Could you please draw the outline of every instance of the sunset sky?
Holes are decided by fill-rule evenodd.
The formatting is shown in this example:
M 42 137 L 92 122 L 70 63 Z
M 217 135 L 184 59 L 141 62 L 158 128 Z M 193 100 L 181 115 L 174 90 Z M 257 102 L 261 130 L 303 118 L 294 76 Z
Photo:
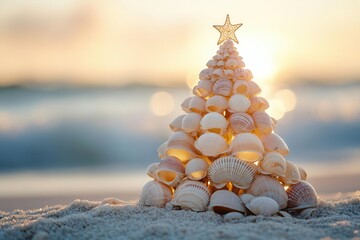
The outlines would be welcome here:
M 239 53 L 256 78 L 269 83 L 275 81 L 289 83 L 306 80 L 341 83 L 360 80 L 360 0 L 348 0 L 288 1 L 282 0 L 268 1 L 264 0 L 250 1 L 189 1 L 156 0 L 140 1 L 118 1 L 112 0 L 96 1 L 68 0 L 56 1 L 34 0 L 0 1 L 0 85 L 34 82 L 51 84 L 98 85 L 120 85 L 136 82 L 163 85 L 184 84 L 187 78 L 194 78 L 216 52 L 219 34 L 211 25 L 222 25 L 228 13 L 232 23 L 244 23 L 237 32 Z

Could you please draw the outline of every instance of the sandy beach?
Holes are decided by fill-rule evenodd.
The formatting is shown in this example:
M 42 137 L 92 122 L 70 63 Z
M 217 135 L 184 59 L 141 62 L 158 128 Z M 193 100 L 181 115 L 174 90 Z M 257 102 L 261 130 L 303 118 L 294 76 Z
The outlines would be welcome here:
M 221 216 L 212 212 L 196 212 L 181 210 L 173 210 L 169 208 L 141 207 L 135 202 L 125 202 L 115 198 L 107 198 L 100 202 L 93 202 L 85 200 L 77 200 L 67 206 L 54 206 L 41 209 L 24 211 L 20 210 L 9 212 L 0 212 L 0 239 L 32 239 L 36 240 L 55 239 L 360 239 L 360 197 L 353 198 L 336 202 L 320 201 L 318 208 L 314 211 L 309 219 L 305 219 L 300 216 L 290 218 L 277 216 L 272 217 L 250 216 L 228 221 Z

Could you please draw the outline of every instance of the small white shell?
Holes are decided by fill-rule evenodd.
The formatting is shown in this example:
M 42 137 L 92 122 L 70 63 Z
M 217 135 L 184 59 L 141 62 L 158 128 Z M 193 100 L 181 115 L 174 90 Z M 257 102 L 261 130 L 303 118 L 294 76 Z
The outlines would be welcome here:
M 264 153 L 264 149 L 262 144 L 260 140 L 256 135 L 249 133 L 242 133 L 236 135 L 230 144 L 230 154 L 239 158 L 245 161 L 251 162 L 255 162 L 261 159 L 262 159 Z
M 221 60 L 217 62 L 217 66 L 221 68 L 224 67 L 225 64 L 224 61 Z M 224 59 L 224 56 L 223 57 Z
M 185 132 L 190 134 L 198 132 L 200 129 L 200 122 L 202 118 L 203 117 L 199 114 L 194 112 L 186 114 L 183 118 L 182 121 L 181 129 Z
M 246 205 L 247 204 L 253 199 L 255 198 L 255 196 L 251 194 L 243 193 L 245 194 L 242 194 L 239 196 L 241 201 Z
M 190 108 L 190 102 L 192 98 L 193 97 L 189 97 L 187 98 L 182 102 L 181 107 L 182 108 L 184 112 L 189 113 L 187 112 L 191 112 L 189 108 Z
M 213 86 L 213 93 L 217 95 L 228 96 L 231 94 L 232 90 L 232 82 L 230 80 L 224 79 L 220 79 L 216 81 Z
M 285 176 L 286 168 L 286 161 L 284 157 L 280 154 L 276 152 L 269 152 L 271 153 L 266 153 L 262 161 L 260 161 L 258 165 L 259 169 L 260 172 L 264 174 L 270 174 L 276 176 L 280 176 L 284 177 Z
M 210 68 L 206 68 L 208 69 L 204 69 L 200 72 L 199 77 L 200 80 L 210 80 L 212 71 Z
M 231 59 L 228 59 L 225 66 L 227 67 L 225 68 L 236 68 L 237 66 L 237 61 L 235 59 L 229 58 Z
M 224 71 L 224 76 L 228 79 L 233 79 L 234 75 L 234 74 L 233 70 L 229 69 L 225 70 Z
M 234 73 L 235 79 L 242 80 L 246 80 L 246 74 L 247 74 L 245 70 L 241 68 L 236 68 L 238 69 L 235 69 Z
M 306 180 L 307 178 L 307 173 L 306 172 L 302 167 L 298 166 L 298 168 L 300 175 L 301 180 Z
M 158 161 L 157 163 L 153 163 L 149 165 L 146 171 L 147 175 L 152 178 L 156 178 L 156 172 L 158 168 L 159 164 Z
M 253 80 L 253 75 L 251 71 L 252 70 L 247 69 L 245 70 L 246 74 L 245 80 L 250 81 L 252 78 Z
M 174 133 L 169 137 L 167 145 L 165 151 L 165 155 L 177 157 L 179 159 L 183 162 L 186 162 L 191 159 L 197 157 L 196 149 L 194 147 L 194 138 L 187 134 L 181 131 L 179 131 Z
M 231 212 L 245 212 L 246 210 L 242 204 L 242 203 L 239 197 L 234 193 L 230 191 L 226 190 L 218 190 L 211 195 L 209 206 L 209 210 L 219 214 L 225 214 Z
M 251 96 L 250 99 L 251 104 L 248 110 L 248 113 L 251 114 L 257 111 L 264 111 L 269 108 L 269 104 L 267 100 L 264 98 L 256 96 Z
M 251 95 L 251 96 L 260 94 L 262 90 L 261 89 L 257 83 L 253 81 L 248 81 L 249 91 L 249 95 Z
M 275 201 L 271 198 L 263 196 L 259 196 L 261 197 L 256 197 L 249 202 L 246 206 L 250 211 L 256 215 L 269 216 L 271 216 L 275 214 L 279 211 L 279 206 L 276 201 Z
M 240 57 L 239 59 L 238 57 L 237 62 L 239 68 L 244 68 L 245 66 L 245 64 Z
M 224 116 L 224 115 L 221 114 L 216 112 L 210 112 L 212 113 L 208 113 L 200 120 L 201 129 L 209 132 L 213 132 L 221 135 L 225 134 L 227 127 L 227 121 Z
M 293 185 L 290 185 L 288 189 L 286 191 L 288 195 L 288 208 L 291 209 L 301 210 L 302 209 L 316 207 L 318 203 L 318 198 L 317 194 L 315 190 L 311 184 L 305 181 L 301 181 Z
M 240 219 L 244 218 L 244 215 L 242 213 L 238 212 L 230 212 L 226 214 L 223 217 L 224 221 L 227 222 L 235 221 Z
M 145 206 L 149 206 L 164 207 L 166 203 L 170 201 L 172 197 L 172 192 L 171 188 L 159 182 L 155 181 L 148 181 L 143 187 L 140 195 L 139 204 Z
M 236 134 L 253 131 L 255 127 L 253 120 L 251 116 L 245 113 L 239 112 L 231 115 L 229 119 L 230 128 L 234 134 Z
M 228 103 L 225 97 L 219 95 L 215 95 L 211 97 L 206 101 L 206 103 L 205 107 L 207 112 L 215 112 L 222 113 L 227 109 L 228 105 Z
M 257 111 L 252 114 L 252 116 L 253 120 L 256 127 L 257 132 L 261 133 L 262 134 L 267 134 L 272 132 L 273 128 L 272 129 L 273 123 L 271 117 L 264 111 Z
M 233 94 L 238 94 L 247 95 L 249 90 L 248 83 L 247 81 L 243 80 L 238 80 L 234 82 L 233 89 Z
M 200 80 L 198 84 L 193 88 L 193 94 L 199 97 L 205 98 L 206 97 L 212 94 L 213 83 L 211 81 L 207 80 Z
M 182 122 L 183 118 L 187 115 L 185 114 L 183 114 L 179 116 L 172 121 L 169 125 L 170 129 L 175 132 L 178 131 L 180 131 L 182 128 Z
M 158 147 L 157 151 L 158 155 L 158 157 L 161 159 L 165 157 L 165 152 L 167 145 L 167 141 L 163 143 Z
M 282 155 L 284 156 L 288 155 L 289 151 L 289 149 L 284 140 L 278 135 L 274 133 L 270 133 L 260 137 L 261 140 L 264 146 L 266 152 L 278 152 Z
M 289 212 L 284 211 L 280 211 L 276 214 L 279 216 L 286 218 L 292 218 L 291 214 L 287 213 Z
M 206 67 L 213 68 L 216 66 L 217 66 L 217 61 L 213 59 L 212 59 L 208 61 L 206 65 L 208 66 Z
M 196 140 L 195 145 L 195 146 L 203 155 L 208 156 L 215 157 L 226 152 L 228 148 L 228 145 L 225 140 L 221 135 L 214 133 L 204 133 Z
M 200 180 L 207 176 L 207 172 L 209 167 L 209 163 L 205 160 L 201 158 L 195 158 L 193 159 L 192 159 L 187 163 L 185 168 L 185 172 L 188 178 L 188 179 L 195 180 Z
M 304 219 L 308 219 L 312 218 L 316 209 L 317 208 L 308 208 L 303 210 L 302 210 L 299 215 L 300 218 Z
M 229 112 L 233 113 L 236 112 L 246 112 L 250 106 L 250 100 L 246 97 L 242 95 L 238 94 L 231 96 L 229 100 L 229 106 L 228 108 Z
M 205 112 L 205 105 L 206 101 L 203 99 L 197 96 L 193 96 L 195 97 L 191 97 L 189 104 L 189 111 L 194 112 L 201 114 Z
M 224 73 L 222 69 L 215 69 L 212 74 L 212 78 L 213 77 L 216 79 L 218 79 L 224 76 Z
M 175 187 L 185 176 L 185 168 L 180 160 L 175 157 L 169 156 L 163 159 L 160 163 L 156 171 L 156 175 L 158 180 L 165 184 L 169 186 Z
M 293 163 L 289 161 L 286 161 L 286 167 L 285 176 L 278 177 L 280 178 L 278 179 L 286 185 L 294 184 L 300 182 L 301 180 L 300 173 L 297 166 Z

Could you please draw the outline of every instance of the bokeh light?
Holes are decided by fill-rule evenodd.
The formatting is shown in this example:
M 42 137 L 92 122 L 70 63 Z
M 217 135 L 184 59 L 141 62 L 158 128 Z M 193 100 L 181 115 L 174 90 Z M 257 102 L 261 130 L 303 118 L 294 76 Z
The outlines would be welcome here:
M 282 101 L 281 101 L 277 99 L 271 99 L 273 100 L 269 100 L 269 105 L 270 105 L 268 109 L 266 110 L 269 115 L 277 120 L 282 118 L 285 114 L 285 107 Z
M 296 104 L 296 96 L 294 92 L 292 90 L 288 89 L 283 89 L 281 90 L 276 92 L 275 94 L 275 98 L 283 103 L 284 107 L 286 112 L 291 111 L 295 108 Z
M 169 114 L 173 111 L 174 107 L 174 100 L 172 96 L 172 95 L 167 92 L 161 91 L 162 92 L 157 92 L 152 95 L 150 104 L 152 112 L 156 115 L 159 116 L 164 116 Z

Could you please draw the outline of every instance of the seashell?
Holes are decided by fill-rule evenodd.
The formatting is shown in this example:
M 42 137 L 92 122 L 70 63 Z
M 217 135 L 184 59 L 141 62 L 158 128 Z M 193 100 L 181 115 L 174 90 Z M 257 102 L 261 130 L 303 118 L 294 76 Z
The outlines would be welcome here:
M 183 118 L 187 115 L 186 114 L 182 114 L 184 115 L 181 115 L 174 119 L 169 125 L 170 129 L 175 132 L 178 131 L 180 131 L 182 127 L 182 122 Z
M 212 58 L 212 59 L 217 61 L 218 60 L 218 56 L 216 55 L 215 54 Z
M 233 70 L 229 69 L 225 70 L 224 69 L 224 74 L 227 79 L 232 79 L 234 75 L 234 74 Z
M 252 81 L 248 81 L 249 91 L 249 95 L 253 96 L 256 95 L 260 94 L 262 90 L 261 89 L 256 82 Z
M 203 155 L 208 156 L 215 157 L 226 152 L 228 148 L 228 145 L 225 140 L 221 135 L 214 133 L 204 133 L 196 140 L 195 145 L 195 146 Z
M 241 68 L 237 68 L 236 70 L 235 68 L 234 75 L 235 76 L 234 79 L 243 80 L 247 80 L 246 78 L 246 74 L 247 74 L 245 70 Z
M 247 114 L 242 112 L 237 112 L 239 113 L 235 113 L 230 116 L 229 121 L 230 127 L 233 133 L 237 134 L 241 133 L 248 132 L 252 131 L 255 127 L 253 120 L 251 116 Z
M 256 197 L 249 202 L 246 206 L 250 211 L 256 215 L 269 216 L 271 216 L 275 214 L 279 211 L 279 206 L 276 201 L 275 201 L 271 198 L 263 196 L 259 196 L 261 197 Z
M 278 211 L 277 215 L 285 218 L 292 218 L 292 217 L 288 212 L 284 211 Z
M 242 203 L 239 197 L 234 193 L 230 191 L 226 190 L 218 190 L 211 195 L 209 206 L 209 210 L 219 214 L 226 214 L 230 212 L 245 212 L 246 210 L 242 204 Z
M 312 218 L 315 212 L 316 208 L 309 208 L 302 210 L 298 216 L 303 219 L 308 219 Z
M 193 158 L 195 159 L 191 159 L 186 165 L 185 170 L 185 174 L 187 175 L 188 179 L 195 180 L 200 180 L 207 176 L 207 172 L 209 167 L 209 163 L 205 160 L 201 158 Z
M 239 68 L 244 68 L 245 66 L 245 64 L 240 56 L 238 56 L 236 60 L 237 60 L 237 64 Z
M 223 70 L 221 69 L 215 69 L 212 74 L 212 78 L 213 77 L 216 79 L 218 79 L 224 76 Z
M 200 80 L 198 84 L 193 88 L 193 94 L 199 97 L 205 98 L 206 97 L 212 94 L 213 83 L 211 81 L 207 80 Z
M 233 89 L 233 94 L 239 94 L 246 95 L 248 92 L 249 91 L 248 82 L 244 80 L 238 80 L 234 82 Z
M 200 130 L 200 122 L 202 118 L 202 117 L 200 114 L 193 112 L 185 115 L 182 121 L 181 129 L 185 132 L 190 134 L 195 133 Z
M 186 162 L 191 159 L 197 157 L 196 148 L 195 150 L 194 144 L 195 140 L 189 135 L 181 131 L 179 131 L 174 133 L 169 137 L 167 145 L 165 151 L 165 155 L 177 157 L 179 159 L 183 162 Z
M 246 112 L 247 110 L 250 106 L 250 100 L 246 97 L 242 95 L 238 94 L 231 96 L 228 103 L 229 104 L 228 108 L 229 112 L 233 113 L 236 112 Z
M 157 151 L 158 153 L 158 157 L 161 159 L 165 157 L 165 152 L 167 145 L 167 141 L 163 143 L 158 147 Z
M 269 197 L 275 200 L 278 204 L 280 208 L 281 209 L 282 209 L 286 208 L 288 200 L 288 196 L 283 187 L 278 180 L 270 176 L 266 175 L 257 175 L 254 180 L 250 187 L 246 190 L 246 192 L 255 196 L 264 196 Z
M 157 180 L 169 186 L 175 187 L 185 176 L 185 168 L 180 160 L 175 157 L 169 156 L 163 159 L 160 163 L 158 167 L 156 172 Z
M 284 157 L 280 154 L 276 152 L 268 152 L 270 153 L 266 153 L 262 161 L 259 162 L 258 167 L 259 171 L 264 174 L 269 174 L 277 176 L 281 176 L 283 177 L 285 176 L 286 166 L 286 161 Z
M 215 112 L 222 113 L 227 109 L 228 105 L 228 103 L 225 97 L 219 95 L 215 95 L 211 97 L 206 101 L 205 108 L 207 112 Z
M 224 115 L 221 114 L 216 112 L 210 112 L 212 113 L 208 113 L 201 119 L 200 126 L 201 124 L 201 129 L 209 132 L 213 132 L 221 135 L 225 134 L 227 127 L 227 121 L 224 116 Z
M 301 180 L 306 180 L 307 178 L 307 173 L 306 172 L 302 167 L 298 166 L 298 172 L 299 170 Z
M 206 68 L 208 69 L 203 69 L 199 74 L 199 79 L 202 80 L 210 80 L 212 72 L 213 71 L 209 69 L 211 68 Z
M 288 197 L 288 207 L 289 209 L 298 210 L 316 207 L 318 203 L 318 198 L 317 194 L 315 190 L 311 184 L 305 181 L 301 181 L 293 185 L 288 186 L 290 187 L 286 190 Z
M 252 70 L 246 69 L 245 72 L 246 73 L 245 80 L 248 81 L 252 80 L 253 79 L 253 75 L 251 71 Z
M 210 198 L 210 192 L 207 186 L 203 183 L 199 181 L 186 180 L 179 184 L 174 194 L 174 197 L 172 201 L 172 205 L 179 206 L 183 209 L 190 209 L 194 211 L 206 211 Z
M 197 96 L 193 96 L 190 101 L 189 104 L 189 111 L 194 112 L 201 114 L 204 112 L 205 112 L 205 105 L 206 101 L 203 99 Z
M 217 62 L 217 66 L 221 68 L 224 67 L 225 64 L 224 61 L 221 60 Z M 225 57 L 223 54 L 223 59 Z
M 244 215 L 242 213 L 238 212 L 230 212 L 226 214 L 223 217 L 224 221 L 227 222 L 235 221 L 240 219 L 244 218 Z
M 182 108 L 184 112 L 189 113 L 187 112 L 191 112 L 190 109 L 190 102 L 193 97 L 189 97 L 187 98 L 182 102 L 181 107 Z
M 223 56 L 225 60 L 226 59 L 230 57 L 230 54 L 227 52 L 225 52 Z
M 224 79 L 220 79 L 216 81 L 213 86 L 213 93 L 217 95 L 228 96 L 231 94 L 232 88 L 232 82 L 230 80 Z
M 250 164 L 235 157 L 226 156 L 219 158 L 213 162 L 210 166 L 208 170 L 208 176 L 211 182 L 211 185 L 215 186 L 216 188 L 220 188 L 224 187 L 227 183 L 231 182 L 234 186 L 239 188 L 244 189 L 248 188 L 253 180 L 256 173 L 255 167 Z
M 272 132 L 273 128 L 272 127 L 273 123 L 271 117 L 264 111 L 257 111 L 252 114 L 252 116 L 253 120 L 258 132 L 263 134 L 267 134 Z
M 300 181 L 301 181 L 300 173 L 297 166 L 293 163 L 289 161 L 286 161 L 286 167 L 285 176 L 281 177 L 279 177 L 279 180 L 283 182 L 286 185 L 294 184 L 299 182 Z
M 245 194 L 242 194 L 239 196 L 241 201 L 246 205 L 247 204 L 254 198 L 256 197 L 251 194 L 243 193 Z
M 225 65 L 227 69 L 228 68 L 236 68 L 237 66 L 237 61 L 234 59 L 231 58 L 227 60 Z
M 262 144 L 260 140 L 256 135 L 249 133 L 241 133 L 236 135 L 230 144 L 230 153 L 232 156 L 236 156 L 241 159 L 248 162 L 254 162 L 258 161 L 262 159 L 264 153 L 264 149 Z
M 206 64 L 208 66 L 206 67 L 213 68 L 217 66 L 217 61 L 213 59 L 209 60 Z
M 156 178 L 156 172 L 160 163 L 156 162 L 158 163 L 153 163 L 149 165 L 146 171 L 147 175 L 152 178 Z
M 272 125 L 273 129 L 274 129 L 277 123 L 277 120 L 275 118 L 271 117 L 272 121 Z
M 172 189 L 169 187 L 161 183 L 154 180 L 155 181 L 150 181 L 146 183 L 143 187 L 140 195 L 139 204 L 143 206 L 147 206 L 164 207 L 166 203 L 170 201 L 172 197 Z
M 282 155 L 284 156 L 288 155 L 289 151 L 288 147 L 282 138 L 278 135 L 274 133 L 270 133 L 260 137 L 266 152 L 278 152 Z
M 252 114 L 257 111 L 264 111 L 269 108 L 269 104 L 267 100 L 261 97 L 255 96 L 251 96 L 250 99 L 251 104 L 248 110 L 248 113 L 251 114 Z

